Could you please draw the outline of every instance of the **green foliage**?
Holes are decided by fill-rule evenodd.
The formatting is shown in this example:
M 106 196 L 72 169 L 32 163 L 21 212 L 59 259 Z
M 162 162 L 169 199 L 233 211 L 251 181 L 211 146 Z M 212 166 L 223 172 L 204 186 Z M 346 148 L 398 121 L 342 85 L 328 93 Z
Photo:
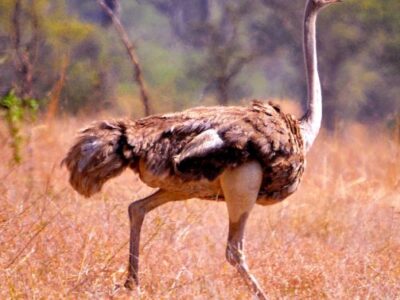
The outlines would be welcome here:
M 11 145 L 13 152 L 13 161 L 17 164 L 21 163 L 22 159 L 22 148 L 24 140 L 21 130 L 24 122 L 28 122 L 34 120 L 36 116 L 38 109 L 38 101 L 34 99 L 21 99 L 15 95 L 14 91 L 10 91 L 10 92 L 0 99 L 0 107 L 5 108 L 5 119 L 7 123 L 9 130 L 11 138 Z
M 56 47 L 60 49 L 60 48 L 65 50 L 65 47 L 71 47 L 80 43 L 86 39 L 89 35 L 93 33 L 94 27 L 93 25 L 83 23 L 75 19 L 67 19 L 65 18 L 57 19 L 53 17 L 52 19 L 47 19 L 45 23 L 45 29 L 48 36 L 47 41 L 51 43 Z
M 61 95 L 61 102 L 66 110 L 76 112 L 78 108 L 90 104 L 96 94 L 101 93 L 101 75 L 108 72 L 106 59 L 109 55 L 110 46 L 105 43 L 104 30 L 93 24 L 80 20 L 77 13 L 70 11 L 68 0 L 37 0 L 33 1 L 21 1 L 21 9 L 19 21 L 20 27 L 20 52 L 25 54 L 32 67 L 32 95 L 38 99 L 42 99 L 40 106 L 45 109 L 49 95 L 59 78 L 63 63 L 61 58 L 66 58 L 67 63 L 65 83 Z M 12 20 L 15 4 L 13 0 L 0 1 L 0 95 L 12 87 L 16 87 L 16 94 L 20 95 L 18 89 L 22 86 L 16 63 L 16 51 L 14 41 L 15 29 Z M 90 1 L 90 7 L 94 8 L 98 6 L 95 1 Z
M 1 0 L 0 3 L 0 25 L 4 26 L 8 26 L 9 22 L 7 19 L 11 14 L 12 7 L 14 4 L 14 0 Z

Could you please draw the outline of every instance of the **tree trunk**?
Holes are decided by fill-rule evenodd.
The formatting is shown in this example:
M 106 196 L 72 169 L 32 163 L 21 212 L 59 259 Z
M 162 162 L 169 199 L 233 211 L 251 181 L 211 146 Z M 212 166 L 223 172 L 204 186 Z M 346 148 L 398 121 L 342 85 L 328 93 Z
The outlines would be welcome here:
M 218 78 L 216 81 L 217 88 L 218 100 L 219 104 L 223 105 L 227 105 L 229 99 L 228 94 L 229 80 L 225 77 L 221 77 L 223 78 Z
M 30 60 L 30 55 L 28 51 L 22 49 L 21 44 L 21 15 L 22 9 L 21 0 L 16 0 L 12 17 L 13 35 L 12 39 L 13 39 L 15 55 L 16 55 L 15 64 L 15 68 L 17 80 L 16 89 L 17 94 L 23 99 L 27 99 L 32 98 L 33 67 L 33 66 Z

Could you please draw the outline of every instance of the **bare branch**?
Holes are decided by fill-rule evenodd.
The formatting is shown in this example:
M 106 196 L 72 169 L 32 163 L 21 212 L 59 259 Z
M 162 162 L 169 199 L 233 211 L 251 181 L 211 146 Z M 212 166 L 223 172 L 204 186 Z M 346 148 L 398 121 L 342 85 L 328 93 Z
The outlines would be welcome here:
M 134 67 L 134 78 L 139 87 L 140 91 L 141 98 L 144 108 L 145 115 L 147 116 L 151 114 L 149 103 L 149 98 L 146 86 L 143 78 L 142 71 L 136 52 L 136 47 L 131 41 L 125 29 L 117 15 L 105 4 L 103 0 L 96 0 L 102 8 L 110 17 L 117 32 L 127 51 L 129 57 Z

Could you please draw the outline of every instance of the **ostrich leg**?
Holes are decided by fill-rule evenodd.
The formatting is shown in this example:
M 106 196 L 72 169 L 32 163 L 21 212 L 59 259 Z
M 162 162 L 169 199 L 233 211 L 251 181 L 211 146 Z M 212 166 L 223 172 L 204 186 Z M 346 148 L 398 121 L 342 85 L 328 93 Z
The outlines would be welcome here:
M 175 196 L 167 192 L 162 190 L 160 190 L 143 199 L 131 203 L 128 210 L 129 214 L 130 224 L 130 241 L 129 256 L 128 275 L 127 279 L 125 283 L 125 287 L 131 290 L 133 289 L 135 284 L 139 288 L 139 279 L 138 275 L 139 259 L 139 250 L 140 234 L 145 215 L 152 210 L 161 205 L 174 200 L 179 200 L 173 197 Z
M 246 262 L 243 251 L 244 245 L 244 231 L 247 219 L 257 199 L 262 180 L 262 168 L 258 162 L 249 162 L 237 168 L 228 170 L 224 172 L 221 178 L 221 184 L 227 205 L 229 217 L 229 231 L 226 252 L 226 257 L 229 263 L 237 269 L 240 275 L 249 286 L 253 293 L 260 299 L 267 299 L 267 298 L 256 279 L 250 272 Z

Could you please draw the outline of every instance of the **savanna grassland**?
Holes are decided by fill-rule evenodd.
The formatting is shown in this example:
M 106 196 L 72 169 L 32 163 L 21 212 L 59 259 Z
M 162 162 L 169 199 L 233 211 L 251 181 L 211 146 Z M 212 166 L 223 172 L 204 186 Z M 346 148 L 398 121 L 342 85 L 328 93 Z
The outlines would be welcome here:
M 308 165 L 300 190 L 282 203 L 268 207 L 255 206 L 246 231 L 246 251 L 250 267 L 272 299 L 397 299 L 400 293 L 400 144 L 382 130 L 353 126 L 331 136 L 323 132 L 309 155 Z M 69 187 L 66 169 L 60 167 L 60 162 L 73 140 L 76 130 L 88 122 L 87 120 L 61 119 L 48 126 L 36 124 L 29 131 L 31 138 L 25 149 L 23 163 L 17 166 L 8 163 L 11 159 L 10 140 L 4 124 L 0 124 L 0 150 L 2 155 L 0 169 L 0 299 L 123 299 L 132 296 L 118 286 L 124 283 L 128 254 L 128 226 L 127 207 L 131 201 L 149 194 L 151 189 L 142 184 L 136 175 L 128 171 L 105 186 L 102 193 L 88 199 L 81 197 Z M 166 204 L 150 213 L 145 220 L 142 233 L 141 260 L 142 299 L 250 299 L 251 295 L 235 271 L 225 260 L 225 245 L 227 234 L 227 212 L 224 204 L 195 200 Z

